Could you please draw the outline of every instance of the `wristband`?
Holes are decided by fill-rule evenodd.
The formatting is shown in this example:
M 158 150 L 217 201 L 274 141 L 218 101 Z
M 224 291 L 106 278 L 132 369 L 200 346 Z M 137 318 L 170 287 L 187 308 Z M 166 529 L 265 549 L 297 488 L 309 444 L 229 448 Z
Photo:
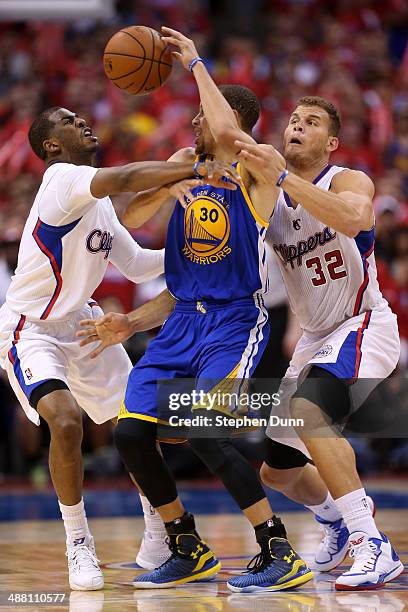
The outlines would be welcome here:
M 280 187 L 283 182 L 288 175 L 289 173 L 290 172 L 286 169 L 285 168 L 279 177 L 276 183 L 276 186 Z
M 204 60 L 200 57 L 195 57 L 190 63 L 188 67 L 188 68 L 191 73 L 195 65 L 199 62 L 205 63 L 204 62 Z

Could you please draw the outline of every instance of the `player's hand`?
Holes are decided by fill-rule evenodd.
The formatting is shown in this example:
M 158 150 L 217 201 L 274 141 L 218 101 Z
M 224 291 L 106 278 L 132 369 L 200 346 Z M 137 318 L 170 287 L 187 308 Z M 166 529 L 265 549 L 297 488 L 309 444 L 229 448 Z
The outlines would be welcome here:
M 161 29 L 164 34 L 161 39 L 168 44 L 172 44 L 178 48 L 178 51 L 171 52 L 174 57 L 180 61 L 185 69 L 188 71 L 191 61 L 199 56 L 197 50 L 193 41 L 185 36 L 181 33 L 173 29 L 163 26 Z
M 263 178 L 267 182 L 276 183 L 279 177 L 286 166 L 284 158 L 272 145 L 260 144 L 252 144 L 236 140 L 234 144 L 240 149 L 238 156 L 243 162 L 248 170 Z
M 242 180 L 236 169 L 232 166 L 225 163 L 213 160 L 200 163 L 197 167 L 197 172 L 204 180 L 205 184 L 209 184 L 215 187 L 219 187 L 231 190 L 236 190 L 237 186 L 242 184 Z
M 202 180 L 194 179 L 186 179 L 166 186 L 170 195 L 179 200 L 184 208 L 187 204 L 187 200 L 191 201 L 195 197 L 191 190 L 196 187 L 204 185 L 206 183 Z
M 80 346 L 84 346 L 99 341 L 98 345 L 90 354 L 91 359 L 95 358 L 107 347 L 123 342 L 133 335 L 134 330 L 127 314 L 109 313 L 96 319 L 87 319 L 80 321 L 80 326 L 85 329 L 76 332 L 76 336 L 83 338 L 80 342 Z

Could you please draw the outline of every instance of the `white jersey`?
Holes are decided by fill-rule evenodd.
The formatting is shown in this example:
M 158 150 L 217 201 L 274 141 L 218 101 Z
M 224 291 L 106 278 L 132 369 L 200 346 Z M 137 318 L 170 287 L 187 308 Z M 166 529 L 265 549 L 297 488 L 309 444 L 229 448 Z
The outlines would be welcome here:
M 302 328 L 309 332 L 318 332 L 330 329 L 349 318 L 371 309 L 390 309 L 379 289 L 374 253 L 374 229 L 360 232 L 355 238 L 350 238 L 334 230 L 318 220 L 299 204 L 294 209 L 288 195 L 281 189 L 267 233 L 266 239 L 276 254 L 288 294 L 290 305 L 297 317 Z M 333 176 L 347 168 L 328 165 L 315 180 L 314 184 L 324 190 L 329 190 Z
M 164 271 L 164 250 L 151 251 L 141 248 L 119 222 L 109 196 L 98 200 L 91 195 L 90 184 L 98 169 L 87 166 L 78 166 L 58 161 L 47 168 L 25 225 L 20 245 L 17 267 L 6 296 L 7 306 L 14 312 L 24 316 L 29 320 L 61 320 L 82 308 L 101 282 L 110 260 L 130 281 L 141 282 L 154 278 Z

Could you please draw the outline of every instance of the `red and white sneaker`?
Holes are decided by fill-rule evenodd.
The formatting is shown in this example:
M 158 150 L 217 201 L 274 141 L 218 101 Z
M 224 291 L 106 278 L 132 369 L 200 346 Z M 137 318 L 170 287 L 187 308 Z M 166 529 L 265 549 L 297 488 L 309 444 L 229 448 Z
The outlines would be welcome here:
M 385 535 L 380 532 L 381 538 L 369 537 L 367 533 L 360 531 L 350 533 L 350 557 L 354 558 L 353 565 L 336 580 L 335 586 L 336 590 L 369 590 L 383 587 L 385 584 L 395 579 L 404 571 L 404 567 L 388 539 Z
M 349 532 L 342 518 L 335 521 L 328 521 L 316 515 L 315 519 L 320 525 L 323 531 L 323 538 L 316 552 L 314 560 L 309 563 L 309 567 L 315 571 L 326 572 L 330 571 L 339 565 L 346 557 L 349 546 Z M 367 496 L 367 501 L 373 516 L 375 515 L 375 506 L 371 497 Z

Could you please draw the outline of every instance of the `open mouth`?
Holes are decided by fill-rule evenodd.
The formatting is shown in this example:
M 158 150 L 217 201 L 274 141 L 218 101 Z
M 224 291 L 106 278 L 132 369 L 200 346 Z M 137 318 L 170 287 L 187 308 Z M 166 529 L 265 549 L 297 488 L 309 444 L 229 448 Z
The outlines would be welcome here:
M 296 137 L 292 137 L 289 141 L 289 144 L 296 144 L 301 145 L 302 143 L 300 139 Z
M 90 138 L 95 141 L 97 140 L 97 137 L 92 134 L 92 130 L 89 128 L 85 128 L 85 129 L 83 132 L 83 137 L 88 138 Z

